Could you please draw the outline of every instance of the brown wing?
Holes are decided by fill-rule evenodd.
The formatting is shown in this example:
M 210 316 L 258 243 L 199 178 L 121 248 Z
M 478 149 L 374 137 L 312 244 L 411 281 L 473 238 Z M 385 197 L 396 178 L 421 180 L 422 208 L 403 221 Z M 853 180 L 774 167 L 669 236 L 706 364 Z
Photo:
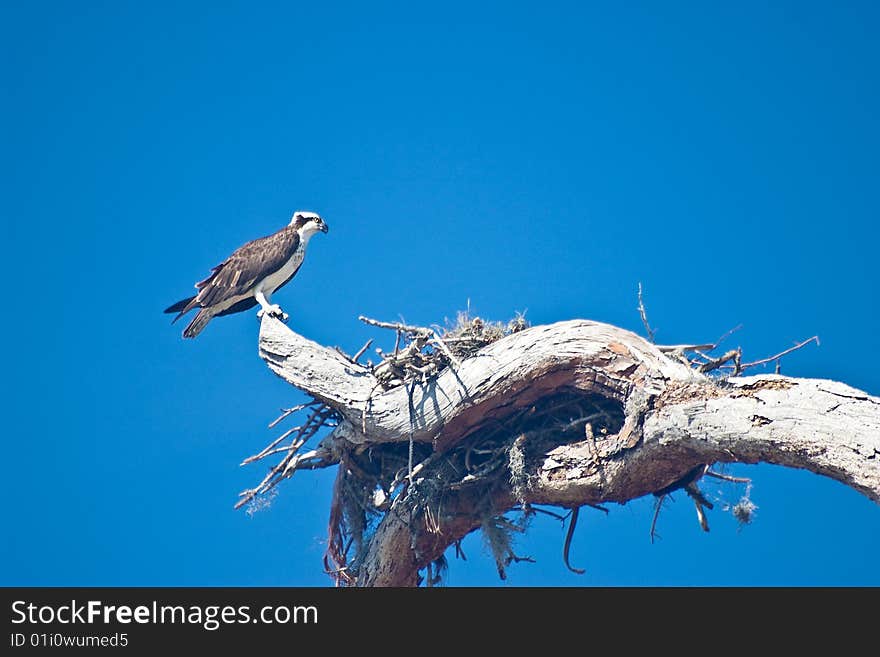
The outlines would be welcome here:
M 299 244 L 299 235 L 293 227 L 288 226 L 273 234 L 247 243 L 238 249 L 221 264 L 213 268 L 210 276 L 195 285 L 199 291 L 194 300 L 194 306 L 210 307 L 249 293 L 258 281 L 279 270 L 293 255 Z

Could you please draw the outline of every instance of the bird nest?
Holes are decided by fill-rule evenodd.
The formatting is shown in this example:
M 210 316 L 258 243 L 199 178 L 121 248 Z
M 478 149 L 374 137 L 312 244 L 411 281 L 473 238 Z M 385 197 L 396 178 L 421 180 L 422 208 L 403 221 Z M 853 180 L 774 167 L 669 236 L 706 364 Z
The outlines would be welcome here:
M 486 321 L 479 317 L 471 318 L 468 312 L 459 312 L 455 322 L 444 327 L 423 327 L 391 322 L 384 322 L 361 316 L 360 320 L 369 325 L 396 331 L 396 338 L 393 350 L 387 352 L 379 348 L 375 350 L 380 359 L 376 365 L 367 360 L 367 365 L 377 380 L 377 385 L 387 390 L 413 380 L 424 383 L 450 365 L 457 365 L 462 360 L 471 356 L 484 347 L 508 335 L 521 331 L 530 326 L 521 313 L 506 324 Z M 351 360 L 356 361 L 373 344 L 371 339 Z
M 494 557 L 501 579 L 505 578 L 505 569 L 511 562 L 527 559 L 512 552 L 513 537 L 524 530 L 530 515 L 536 511 L 524 501 L 534 464 L 555 447 L 584 440 L 586 436 L 593 436 L 597 442 L 620 431 L 624 421 L 623 406 L 605 398 L 570 389 L 562 389 L 529 405 L 512 411 L 507 417 L 489 420 L 459 441 L 453 449 L 439 453 L 426 443 L 372 445 L 361 452 L 351 451 L 344 459 L 335 483 L 330 521 L 330 535 L 325 567 L 341 584 L 353 583 L 370 536 L 397 499 L 408 495 L 415 501 L 427 529 L 439 534 L 443 520 L 443 500 L 453 494 L 462 495 L 473 502 L 472 514 L 480 518 L 485 543 Z M 491 503 L 501 489 L 510 491 L 519 504 L 512 515 L 499 512 Z M 428 572 L 428 583 L 436 583 L 438 575 Z M 432 572 L 440 572 L 445 562 L 441 559 Z M 456 545 L 457 554 L 461 554 L 461 545 Z

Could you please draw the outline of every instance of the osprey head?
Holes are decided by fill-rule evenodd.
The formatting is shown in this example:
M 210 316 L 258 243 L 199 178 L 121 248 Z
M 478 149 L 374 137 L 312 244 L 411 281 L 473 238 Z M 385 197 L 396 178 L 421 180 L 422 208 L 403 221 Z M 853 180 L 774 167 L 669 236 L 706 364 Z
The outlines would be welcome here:
M 328 227 L 322 218 L 316 213 L 308 211 L 296 211 L 293 215 L 290 224 L 293 227 L 303 236 L 308 237 L 317 232 L 328 233 Z

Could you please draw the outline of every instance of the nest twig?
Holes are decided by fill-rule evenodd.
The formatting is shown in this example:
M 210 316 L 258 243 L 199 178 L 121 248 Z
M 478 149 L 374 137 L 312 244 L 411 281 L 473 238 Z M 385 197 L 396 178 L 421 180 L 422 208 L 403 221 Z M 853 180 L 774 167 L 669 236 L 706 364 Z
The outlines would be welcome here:
M 780 373 L 781 361 L 782 357 L 800 349 L 813 341 L 819 346 L 819 336 L 813 336 L 797 344 L 772 356 L 742 364 L 742 347 L 729 350 L 718 356 L 711 355 L 729 336 L 742 328 L 741 324 L 724 333 L 715 343 L 705 344 L 658 345 L 659 350 L 705 374 L 715 372 L 730 376 L 738 376 L 747 369 L 772 362 L 776 363 L 776 374 Z M 654 342 L 655 330 L 649 324 L 644 303 L 641 282 L 638 286 L 638 311 L 651 343 Z
M 285 453 L 284 457 L 272 467 L 264 478 L 256 487 L 242 491 L 235 506 L 236 509 L 254 501 L 257 497 L 267 494 L 282 480 L 291 476 L 298 469 L 315 469 L 333 464 L 331 456 L 319 448 L 302 454 L 298 453 L 305 443 L 322 428 L 335 426 L 338 419 L 336 411 L 316 399 L 289 409 L 285 409 L 279 417 L 268 425 L 272 428 L 294 413 L 308 409 L 309 413 L 305 422 L 286 431 L 267 445 L 262 451 L 243 460 L 241 465 L 247 465 L 279 453 Z M 288 437 L 291 442 L 279 447 Z
M 500 323 L 486 321 L 478 317 L 471 318 L 468 313 L 459 313 L 456 322 L 448 328 L 415 326 L 399 322 L 386 322 L 359 315 L 360 321 L 375 327 L 394 330 L 396 334 L 394 349 L 387 353 L 377 347 L 376 352 L 380 357 L 380 361 L 372 367 L 372 372 L 377 379 L 378 385 L 386 390 L 415 380 L 424 383 L 450 366 L 459 367 L 461 361 L 492 342 L 528 327 L 525 317 L 520 314 L 505 326 Z

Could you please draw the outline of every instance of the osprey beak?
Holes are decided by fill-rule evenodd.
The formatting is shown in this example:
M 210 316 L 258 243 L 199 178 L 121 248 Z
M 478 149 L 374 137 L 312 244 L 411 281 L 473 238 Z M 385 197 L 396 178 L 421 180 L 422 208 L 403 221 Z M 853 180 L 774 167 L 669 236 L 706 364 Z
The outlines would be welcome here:
M 322 223 L 321 230 L 324 233 L 328 233 L 329 228 L 328 227 L 326 223 Z

